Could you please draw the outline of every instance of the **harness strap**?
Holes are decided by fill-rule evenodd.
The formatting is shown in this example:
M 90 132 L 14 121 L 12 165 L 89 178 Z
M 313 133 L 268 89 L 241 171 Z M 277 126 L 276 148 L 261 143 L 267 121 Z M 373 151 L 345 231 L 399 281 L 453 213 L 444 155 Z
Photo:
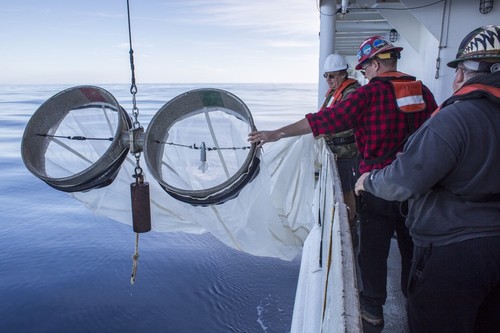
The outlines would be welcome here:
M 459 89 L 448 99 L 440 106 L 433 112 L 431 116 L 433 116 L 439 112 L 442 108 L 455 102 L 456 101 L 460 100 L 478 98 L 484 96 L 489 98 L 496 103 L 500 103 L 500 88 L 478 83 L 463 86 Z

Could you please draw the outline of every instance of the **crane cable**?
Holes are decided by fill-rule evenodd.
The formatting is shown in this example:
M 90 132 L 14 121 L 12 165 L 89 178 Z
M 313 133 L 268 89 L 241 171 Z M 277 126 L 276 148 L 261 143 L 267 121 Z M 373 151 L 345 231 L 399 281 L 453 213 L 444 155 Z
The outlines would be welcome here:
M 133 119 L 132 130 L 130 136 L 130 151 L 134 156 L 136 161 L 135 165 L 134 174 L 135 182 L 130 185 L 131 191 L 131 196 L 133 220 L 133 229 L 136 234 L 135 241 L 135 249 L 132 257 L 133 261 L 132 272 L 130 282 L 133 286 L 136 278 L 138 258 L 139 258 L 138 244 L 139 240 L 139 233 L 146 232 L 151 230 L 151 220 L 149 190 L 149 184 L 144 182 L 143 170 L 140 165 L 140 161 L 142 146 L 139 142 L 144 131 L 138 120 L 139 112 L 137 105 L 136 95 L 138 91 L 135 78 L 134 52 L 132 45 L 132 38 L 129 0 L 127 0 L 127 12 L 128 22 L 130 67 L 131 71 L 131 83 L 130 92 L 132 96 L 132 109 Z

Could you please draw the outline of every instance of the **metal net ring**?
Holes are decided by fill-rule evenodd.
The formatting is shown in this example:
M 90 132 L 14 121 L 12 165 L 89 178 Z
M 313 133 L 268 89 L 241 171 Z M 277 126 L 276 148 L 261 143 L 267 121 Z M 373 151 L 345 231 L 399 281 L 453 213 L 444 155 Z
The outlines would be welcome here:
M 21 152 L 23 161 L 29 171 L 52 187 L 65 192 L 85 191 L 106 186 L 112 183 L 128 153 L 129 147 L 121 142 L 123 133 L 128 132 L 132 126 L 131 121 L 126 112 L 109 92 L 96 86 L 76 86 L 60 92 L 50 98 L 39 107 L 30 119 L 25 129 L 22 140 Z M 54 135 L 66 116 L 72 111 L 85 112 L 87 105 L 102 107 L 108 111 L 117 113 L 117 125 L 112 140 L 107 149 L 96 161 L 88 167 L 73 174 L 61 177 L 55 177 L 48 174 L 46 167 L 46 155 L 48 147 L 54 139 Z
M 155 114 L 146 131 L 144 146 L 145 158 L 148 168 L 152 175 L 169 195 L 179 200 L 190 204 L 203 206 L 223 203 L 236 197 L 244 186 L 250 182 L 258 174 L 260 161 L 257 146 L 253 144 L 249 147 L 245 160 L 237 171 L 226 180 L 215 186 L 202 189 L 183 189 L 171 185 L 162 177 L 162 159 L 166 138 L 168 137 L 170 128 L 178 121 L 204 112 L 208 109 L 214 108 L 221 109 L 247 123 L 251 129 L 255 129 L 252 116 L 247 106 L 236 96 L 224 90 L 212 88 L 191 90 L 176 97 L 168 102 Z

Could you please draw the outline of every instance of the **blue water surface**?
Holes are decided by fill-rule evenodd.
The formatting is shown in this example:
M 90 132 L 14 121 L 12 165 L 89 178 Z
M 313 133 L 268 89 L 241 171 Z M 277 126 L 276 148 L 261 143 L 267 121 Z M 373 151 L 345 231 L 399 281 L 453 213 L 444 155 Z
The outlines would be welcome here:
M 20 155 L 22 134 L 30 117 L 43 102 L 70 86 L 0 85 L 0 142 L 2 149 L 0 156 L 0 226 L 0 332 L 286 332 L 290 329 L 300 258 L 288 261 L 265 257 L 257 257 L 229 248 L 208 234 L 164 233 L 150 232 L 140 235 L 137 279 L 134 285 L 130 284 L 135 235 L 129 226 L 92 213 L 71 197 L 50 187 L 30 173 L 24 166 Z M 195 88 L 214 87 L 227 90 L 238 96 L 249 106 L 258 129 L 272 128 L 300 119 L 305 113 L 314 111 L 316 103 L 315 87 L 311 85 L 248 84 L 232 85 L 157 85 L 138 86 L 137 104 L 144 127 L 164 103 L 179 94 Z M 126 110 L 132 110 L 129 85 L 101 85 L 110 92 Z

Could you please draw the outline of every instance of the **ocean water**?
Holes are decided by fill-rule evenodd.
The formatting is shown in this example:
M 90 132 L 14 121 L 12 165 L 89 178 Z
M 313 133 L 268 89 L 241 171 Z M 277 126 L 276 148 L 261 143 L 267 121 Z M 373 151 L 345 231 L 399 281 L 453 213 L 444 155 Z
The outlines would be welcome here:
M 257 257 L 228 248 L 209 234 L 161 233 L 150 232 L 141 235 L 139 247 L 140 255 L 136 283 L 130 284 L 135 235 L 129 226 L 95 215 L 65 193 L 53 189 L 31 174 L 24 166 L 20 154 L 22 134 L 30 117 L 43 102 L 72 85 L 0 85 L 0 171 L 0 226 L 0 332 L 270 332 L 289 332 L 291 322 L 300 258 L 288 261 L 265 257 Z M 191 89 L 212 87 L 227 90 L 242 99 L 252 112 L 257 129 L 270 129 L 302 118 L 305 113 L 314 111 L 317 102 L 316 87 L 311 84 L 257 84 L 217 85 L 158 84 L 154 85 L 138 85 L 137 102 L 140 123 L 145 127 L 157 110 L 170 99 Z M 128 112 L 133 108 L 128 84 L 117 85 L 98 85 L 110 92 Z

